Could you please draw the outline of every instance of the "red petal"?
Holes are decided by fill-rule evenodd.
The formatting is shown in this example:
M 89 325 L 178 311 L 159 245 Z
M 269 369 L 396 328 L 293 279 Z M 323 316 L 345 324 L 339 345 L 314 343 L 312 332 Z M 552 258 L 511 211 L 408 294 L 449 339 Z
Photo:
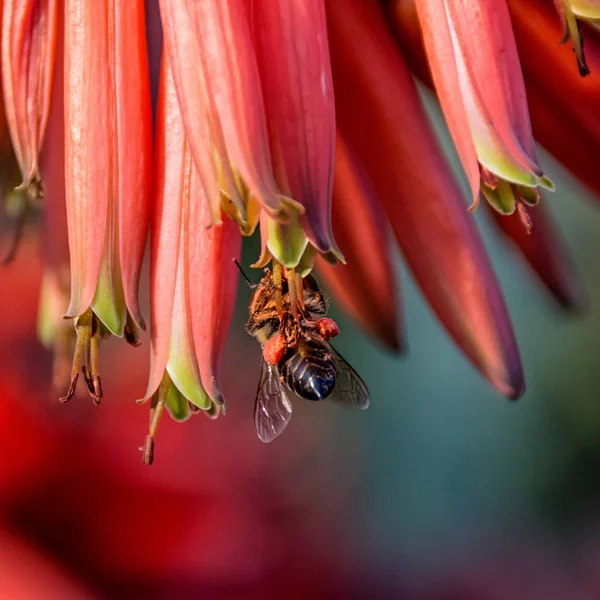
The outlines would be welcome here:
M 400 350 L 397 286 L 391 255 L 391 240 L 388 223 L 371 184 L 358 161 L 356 156 L 338 134 L 335 170 L 333 206 L 333 219 L 336 237 L 347 264 L 330 265 L 322 259 L 318 259 L 317 267 L 336 303 L 361 326 L 384 345 L 393 350 Z
M 437 94 L 443 101 L 444 115 L 470 186 L 473 203 L 478 200 L 480 187 L 479 165 L 465 106 L 460 92 L 459 73 L 452 48 L 452 38 L 450 28 L 446 20 L 446 10 L 443 1 L 433 4 L 424 0 L 417 3 L 424 43 L 429 49 L 428 62 L 432 77 L 435 81 Z M 434 55 L 438 55 L 438 60 L 433 60 Z
M 211 226 L 211 211 L 192 158 L 176 93 L 168 58 L 164 54 L 156 126 L 156 196 L 153 208 L 151 239 L 151 290 L 152 353 L 150 377 L 146 398 L 152 395 L 159 385 L 170 357 L 175 352 L 186 359 L 190 377 L 217 403 L 222 400 L 219 388 L 220 364 L 235 303 L 238 278 L 238 270 L 232 260 L 240 255 L 241 239 L 238 226 L 228 218 L 220 226 Z M 173 348 L 174 340 L 180 340 L 187 348 Z
M 119 200 L 119 252 L 124 296 L 128 311 L 135 322 L 141 327 L 145 327 L 139 306 L 138 291 L 139 279 L 146 242 L 150 212 L 150 193 L 152 158 L 152 113 L 145 31 L 144 0 L 120 0 L 115 3 L 115 32 L 114 51 L 117 58 L 113 85 L 122 92 L 116 96 L 117 117 L 118 181 L 117 193 Z
M 144 326 L 137 302 L 137 285 L 147 230 L 149 210 L 149 180 L 152 150 L 150 141 L 151 129 L 150 98 L 144 27 L 144 0 L 67 0 L 65 19 L 65 168 L 72 274 L 71 301 L 67 315 L 76 316 L 89 307 L 95 292 L 106 240 L 119 239 L 118 244 L 106 249 L 113 273 L 120 264 L 127 308 L 138 325 Z
M 469 159 L 465 167 L 472 186 L 475 167 L 472 156 L 464 156 L 463 148 L 467 132 L 463 125 L 468 122 L 471 138 L 475 145 L 479 161 L 493 172 L 513 181 L 525 183 L 543 175 L 537 159 L 528 112 L 524 83 L 509 15 L 505 2 L 490 2 L 486 0 L 444 0 L 439 5 L 425 0 L 417 0 L 416 4 L 422 27 L 424 43 L 439 99 L 462 160 Z
M 515 338 L 499 287 L 473 221 L 466 212 L 462 196 L 436 141 L 425 115 L 409 72 L 396 48 L 377 4 L 351 0 L 341 3 L 331 0 L 328 5 L 333 72 L 336 90 L 338 122 L 344 134 L 358 153 L 383 203 L 395 233 L 414 275 L 435 311 L 454 339 L 497 390 L 511 398 L 519 396 L 524 390 L 523 374 Z
M 229 165 L 230 160 L 250 190 L 270 212 L 279 213 L 281 209 L 279 195 L 271 170 L 264 110 L 260 82 L 245 9 L 238 0 L 220 0 L 213 2 L 198 2 L 194 0 L 160 0 L 161 15 L 164 29 L 165 48 L 171 62 L 175 84 L 192 153 L 206 188 L 210 190 L 209 200 L 215 213 L 214 203 L 215 187 L 213 181 L 216 175 L 215 168 L 206 161 L 214 152 L 225 181 L 225 189 L 235 196 L 237 186 Z
M 150 244 L 150 311 L 151 333 L 151 362 L 148 388 L 145 397 L 150 397 L 158 388 L 163 377 L 169 355 L 171 329 L 173 313 L 175 287 L 180 244 L 182 198 L 186 191 L 182 184 L 186 168 L 190 168 L 185 159 L 186 149 L 186 142 L 182 119 L 166 55 L 163 55 L 156 120 L 155 170 L 154 192 L 151 217 Z
M 331 201 L 335 144 L 335 111 L 325 12 L 322 0 L 302 0 L 298 2 L 274 2 L 270 0 L 256 0 L 252 3 L 255 44 L 267 114 L 274 170 L 281 189 L 305 207 L 306 213 L 301 219 L 310 242 L 322 252 L 330 252 L 335 246 L 331 225 Z
M 241 237 L 238 226 L 227 217 L 221 225 L 208 229 L 204 226 L 190 228 L 189 284 L 191 291 L 190 299 L 193 331 L 197 358 L 204 388 L 212 400 L 218 404 L 224 403 L 221 392 L 220 366 L 235 305 L 239 275 L 234 259 L 238 259 L 241 251 Z M 208 204 L 202 197 L 191 206 L 191 223 L 205 224 L 210 218 Z
M 109 180 L 104 164 L 109 154 L 110 126 L 107 108 L 109 104 L 110 81 L 107 57 L 108 53 L 108 43 L 103 34 L 108 30 L 108 15 L 104 1 L 84 2 L 77 0 L 66 0 L 65 7 L 65 181 L 71 263 L 71 297 L 67 315 L 74 317 L 84 312 L 89 306 L 94 296 L 103 253 L 108 212 Z
M 52 96 L 47 126 L 47 133 L 43 146 L 40 159 L 41 168 L 44 175 L 44 201 L 43 258 L 46 266 L 51 269 L 60 273 L 60 279 L 68 298 L 70 280 L 68 234 L 65 197 L 65 178 L 64 163 L 65 159 L 64 136 L 64 75 L 63 68 L 58 68 L 53 79 Z M 63 60 L 62 17 L 59 22 L 59 39 L 56 51 L 56 59 L 58 64 L 62 64 Z M 63 315 L 65 307 L 61 308 Z

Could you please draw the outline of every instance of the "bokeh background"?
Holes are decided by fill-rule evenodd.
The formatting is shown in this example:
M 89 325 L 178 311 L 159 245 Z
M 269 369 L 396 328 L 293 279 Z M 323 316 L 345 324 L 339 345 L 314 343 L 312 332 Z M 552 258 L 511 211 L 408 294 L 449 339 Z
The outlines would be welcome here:
M 202 598 L 213 599 L 345 598 L 460 600 L 600 598 L 600 297 L 600 214 L 598 203 L 546 155 L 545 164 L 559 191 L 545 197 L 568 241 L 589 297 L 586 315 L 567 314 L 554 303 L 515 254 L 488 225 L 485 212 L 477 213 L 512 315 L 527 375 L 528 391 L 518 403 L 510 403 L 492 392 L 447 338 L 424 303 L 399 257 L 397 265 L 402 298 L 404 355 L 397 358 L 380 349 L 333 308 L 342 332 L 336 346 L 363 376 L 371 391 L 372 405 L 366 413 L 352 413 L 327 403 L 294 405 L 294 418 L 284 436 L 265 446 L 254 435 L 252 414 L 259 364 L 259 346 L 243 332 L 250 292 L 242 283 L 228 347 L 226 370 L 227 416 L 212 423 L 200 415 L 180 425 L 165 418 L 158 433 L 155 466 L 142 468 L 139 447 L 147 430 L 148 409 L 134 404 L 146 388 L 148 342 L 134 350 L 112 339 L 102 347 L 101 364 L 105 397 L 99 408 L 82 395 L 61 406 L 50 386 L 51 356 L 37 343 L 35 325 L 41 271 L 38 246 L 31 229 L 16 261 L 1 271 L 0 287 L 0 599 L 16 598 Z M 451 146 L 438 112 L 427 96 L 429 109 L 446 148 Z M 246 266 L 256 259 L 257 248 L 249 244 L 243 257 Z

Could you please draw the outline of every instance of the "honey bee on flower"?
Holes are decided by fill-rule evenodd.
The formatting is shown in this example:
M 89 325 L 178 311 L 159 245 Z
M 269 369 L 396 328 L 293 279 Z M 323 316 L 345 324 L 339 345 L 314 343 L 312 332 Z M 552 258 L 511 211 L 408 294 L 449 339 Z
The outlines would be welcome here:
M 256 288 L 250 306 L 250 315 L 246 329 L 262 346 L 261 372 L 256 399 L 254 416 L 256 432 L 262 441 L 270 442 L 281 434 L 291 419 L 293 398 L 314 401 L 329 399 L 340 403 L 348 407 L 363 410 L 369 406 L 369 395 L 365 384 L 356 372 L 331 345 L 330 339 L 340 334 L 336 322 L 327 317 L 327 301 L 313 276 L 297 277 L 293 271 L 284 273 L 277 265 L 273 274 L 268 268 Z

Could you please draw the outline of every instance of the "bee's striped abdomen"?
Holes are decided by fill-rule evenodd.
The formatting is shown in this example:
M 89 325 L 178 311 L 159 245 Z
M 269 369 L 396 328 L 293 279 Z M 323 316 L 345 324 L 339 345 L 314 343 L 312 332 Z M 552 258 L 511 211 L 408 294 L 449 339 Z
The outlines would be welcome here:
M 325 345 L 314 339 L 302 340 L 280 367 L 280 372 L 286 384 L 294 393 L 303 398 L 314 401 L 324 399 L 331 394 L 335 386 L 336 378 L 335 364 L 332 356 Z

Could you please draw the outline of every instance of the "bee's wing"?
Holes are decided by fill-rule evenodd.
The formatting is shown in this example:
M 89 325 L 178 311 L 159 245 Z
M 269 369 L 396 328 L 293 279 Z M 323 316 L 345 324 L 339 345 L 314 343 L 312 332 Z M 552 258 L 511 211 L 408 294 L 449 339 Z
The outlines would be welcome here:
M 287 386 L 281 380 L 277 367 L 263 360 L 255 404 L 254 418 L 256 432 L 260 440 L 266 443 L 270 442 L 279 436 L 287 426 L 292 416 L 292 406 Z
M 335 365 L 336 375 L 336 384 L 334 389 L 328 399 L 337 402 L 346 407 L 353 409 L 364 410 L 369 407 L 369 392 L 363 380 L 358 374 L 340 354 L 328 343 L 328 349 L 333 357 Z

